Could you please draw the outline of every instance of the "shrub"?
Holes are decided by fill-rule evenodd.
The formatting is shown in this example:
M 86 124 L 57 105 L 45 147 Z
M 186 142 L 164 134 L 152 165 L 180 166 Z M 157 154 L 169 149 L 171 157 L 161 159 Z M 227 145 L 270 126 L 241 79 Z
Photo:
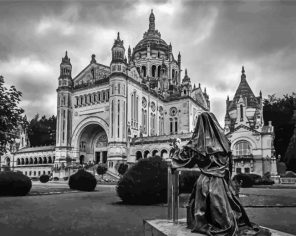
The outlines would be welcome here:
M 286 171 L 286 173 L 282 176 L 285 177 L 292 178 L 296 178 L 296 173 L 292 171 Z
M 124 203 L 133 204 L 152 204 L 166 202 L 167 198 L 167 164 L 162 158 L 158 156 L 154 156 L 146 159 L 142 159 L 133 166 L 127 170 L 127 171 L 118 182 L 116 190 L 118 195 Z
M 200 172 L 185 171 L 180 173 L 182 174 L 179 177 L 179 193 L 191 193 L 195 183 L 200 174 Z
M 59 181 L 59 178 L 58 177 L 54 177 L 53 180 L 55 181 Z
M 45 183 L 48 182 L 50 177 L 48 175 L 42 174 L 44 175 L 41 175 L 39 179 L 41 183 Z
M 37 177 L 31 177 L 31 180 L 34 181 L 38 181 L 40 179 Z
M 233 181 L 237 181 L 240 185 L 242 188 L 246 188 L 251 187 L 254 185 L 254 181 L 253 180 L 249 175 L 245 174 L 238 174 L 233 177 Z
M 7 172 L 0 172 L 0 195 L 3 196 L 23 196 L 29 193 L 32 186 L 32 183 L 29 177 L 19 172 L 13 172 L 9 171 Z
M 98 175 L 102 175 L 102 176 L 107 172 L 107 168 L 105 164 L 99 164 L 96 170 L 96 171 Z
M 63 180 L 67 181 L 69 178 L 70 177 L 67 176 L 63 177 Z
M 125 173 L 126 173 L 127 169 L 128 169 L 128 165 L 125 163 L 121 163 L 118 168 L 118 173 L 122 175 Z
M 70 176 L 69 181 L 69 187 L 72 189 L 83 191 L 94 191 L 94 190 L 96 186 L 97 182 L 94 176 L 90 173 L 82 169 L 80 170 L 79 170 L 74 174 Z

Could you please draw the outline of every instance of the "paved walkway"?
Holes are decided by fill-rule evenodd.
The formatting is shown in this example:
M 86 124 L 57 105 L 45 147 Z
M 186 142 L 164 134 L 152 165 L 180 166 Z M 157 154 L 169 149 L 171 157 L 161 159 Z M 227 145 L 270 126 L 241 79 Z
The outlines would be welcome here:
M 166 218 L 167 209 L 163 206 L 142 206 L 126 205 L 120 204 L 120 201 L 116 194 L 114 186 L 98 186 L 96 192 L 81 192 L 46 195 L 18 197 L 0 197 L 0 235 L 7 236 L 71 236 L 114 236 L 139 236 L 143 235 L 142 227 L 143 223 L 143 219 L 162 219 Z M 295 208 L 246 208 L 251 220 L 264 226 L 291 233 L 296 234 L 295 224 L 296 214 Z M 66 187 L 60 184 L 51 185 L 47 187 L 53 190 L 60 189 Z M 185 209 L 180 209 L 180 217 L 185 218 Z M 38 184 L 34 184 L 32 191 L 42 187 Z M 286 192 L 282 195 L 290 194 L 290 192 Z

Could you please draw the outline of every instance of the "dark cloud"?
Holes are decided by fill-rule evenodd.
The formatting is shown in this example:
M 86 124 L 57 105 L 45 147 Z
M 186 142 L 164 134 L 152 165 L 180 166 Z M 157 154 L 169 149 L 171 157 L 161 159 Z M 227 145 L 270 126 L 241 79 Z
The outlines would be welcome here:
M 294 81 L 296 54 L 296 27 L 295 22 L 296 3 L 292 1 L 248 1 L 244 0 L 230 1 L 134 1 L 79 1 L 38 1 L 0 2 L 0 74 L 4 75 L 8 83 L 16 85 L 23 93 L 23 104 L 29 117 L 37 113 L 49 115 L 56 112 L 55 104 L 57 80 L 59 72 L 59 62 L 67 49 L 73 66 L 73 75 L 77 74 L 89 63 L 91 54 L 95 53 L 98 61 L 108 65 L 110 61 L 110 51 L 115 35 L 119 30 L 126 46 L 134 47 L 148 27 L 148 16 L 152 7 L 156 17 L 156 27 L 161 33 L 165 40 L 172 43 L 175 55 L 180 51 L 182 55 L 182 63 L 183 69 L 187 68 L 193 83 L 201 83 L 201 87 L 206 87 L 212 102 L 212 111 L 217 114 L 219 121 L 223 120 L 225 109 L 225 100 L 228 94 L 231 99 L 239 83 L 241 66 L 245 64 L 247 75 L 247 80 L 256 95 L 262 89 L 263 95 L 292 93 L 295 89 Z

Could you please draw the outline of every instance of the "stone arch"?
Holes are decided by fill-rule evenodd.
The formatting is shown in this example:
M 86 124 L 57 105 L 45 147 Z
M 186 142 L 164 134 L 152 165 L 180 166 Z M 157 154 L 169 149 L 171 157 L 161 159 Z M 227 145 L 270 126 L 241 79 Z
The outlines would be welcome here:
M 43 164 L 42 157 L 39 157 L 38 160 L 38 164 Z
M 250 138 L 246 136 L 241 136 L 231 141 L 231 150 L 235 149 L 234 148 L 234 146 L 237 142 L 242 141 L 248 141 L 251 145 L 252 150 L 257 149 L 257 145 L 256 145 L 255 141 Z
M 29 159 L 27 158 L 25 158 L 25 164 L 28 165 L 29 163 Z
M 45 155 L 43 158 L 43 163 L 46 164 L 48 163 L 47 158 Z
M 141 151 L 137 151 L 136 154 L 136 160 L 142 159 L 143 158 L 142 153 Z
M 168 155 L 168 151 L 166 149 L 162 149 L 161 152 L 161 157 L 164 158 Z
M 155 156 L 159 151 L 156 149 L 152 151 L 152 156 Z
M 34 159 L 34 164 L 38 164 L 38 160 L 36 156 Z
M 32 156 L 29 160 L 29 164 L 33 164 L 33 159 Z
M 144 158 L 147 158 L 149 153 L 151 152 L 149 150 L 145 150 L 144 153 Z
M 101 118 L 100 117 L 92 116 L 84 119 L 76 126 L 73 133 L 71 145 L 76 148 L 79 147 L 79 140 L 83 130 L 89 125 L 94 124 L 100 125 L 104 130 L 107 136 L 108 141 L 109 139 L 109 126 L 107 122 Z
M 52 160 L 51 156 L 48 156 L 48 163 L 53 163 Z

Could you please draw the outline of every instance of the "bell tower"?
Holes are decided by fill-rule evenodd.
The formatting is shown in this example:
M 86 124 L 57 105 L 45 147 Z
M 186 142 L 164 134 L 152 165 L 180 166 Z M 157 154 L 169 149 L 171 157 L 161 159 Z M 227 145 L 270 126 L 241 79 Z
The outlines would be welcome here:
M 127 66 L 127 62 L 125 59 L 125 49 L 123 44 L 123 40 L 120 39 L 120 35 L 118 31 L 117 37 L 114 41 L 112 49 L 112 60 L 110 64 L 111 71 L 109 83 L 110 85 L 110 92 L 109 109 L 110 113 L 109 132 L 108 162 L 108 170 L 112 172 L 116 173 L 115 166 L 116 163 L 126 161 L 127 153 L 127 111 L 127 105 L 128 89 L 126 72 Z
M 72 123 L 71 125 L 72 117 L 72 99 L 71 101 L 72 93 L 72 87 L 73 83 L 71 75 L 72 71 L 72 66 L 66 50 L 65 56 L 62 59 L 60 66 L 60 75 L 58 79 L 59 83 L 57 91 L 57 114 L 56 137 L 56 160 L 60 163 L 65 161 L 67 156 L 70 155 L 71 147 L 71 135 Z

